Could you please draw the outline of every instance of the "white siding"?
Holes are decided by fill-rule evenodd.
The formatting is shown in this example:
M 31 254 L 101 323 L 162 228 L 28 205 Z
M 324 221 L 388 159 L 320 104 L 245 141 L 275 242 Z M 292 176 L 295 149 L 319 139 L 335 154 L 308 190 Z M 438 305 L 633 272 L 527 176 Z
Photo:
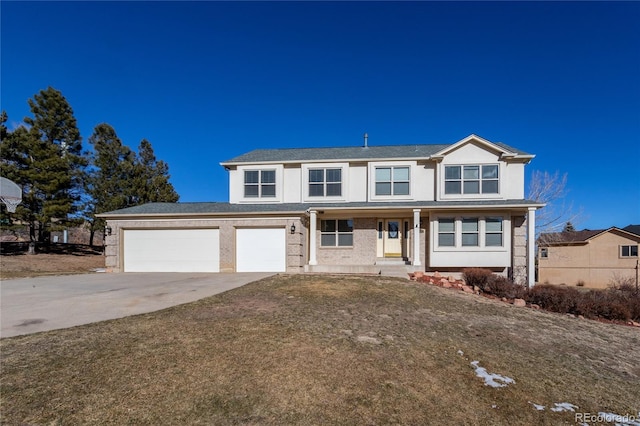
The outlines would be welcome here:
M 367 199 L 367 164 L 359 164 L 357 165 L 350 165 L 349 170 L 349 197 L 348 201 L 353 202 L 365 202 Z
M 286 203 L 301 203 L 302 186 L 302 177 L 300 165 L 296 167 L 284 167 L 283 196 L 283 201 Z
M 501 179 L 501 183 L 504 189 L 503 194 L 506 199 L 525 199 L 525 164 L 521 163 L 506 163 L 504 169 L 505 180 Z

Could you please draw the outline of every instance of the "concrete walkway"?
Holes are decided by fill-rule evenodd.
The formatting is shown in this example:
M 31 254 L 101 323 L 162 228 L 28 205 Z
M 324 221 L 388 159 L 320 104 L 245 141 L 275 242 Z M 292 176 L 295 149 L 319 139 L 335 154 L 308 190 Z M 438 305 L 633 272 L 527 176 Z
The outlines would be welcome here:
M 96 273 L 91 274 L 29 278 L 0 281 L 0 338 L 8 337 L 64 328 L 155 311 L 169 307 L 194 301 L 235 288 L 274 274 L 272 273 L 221 273 L 217 274 L 171 273 L 126 273 L 116 274 Z

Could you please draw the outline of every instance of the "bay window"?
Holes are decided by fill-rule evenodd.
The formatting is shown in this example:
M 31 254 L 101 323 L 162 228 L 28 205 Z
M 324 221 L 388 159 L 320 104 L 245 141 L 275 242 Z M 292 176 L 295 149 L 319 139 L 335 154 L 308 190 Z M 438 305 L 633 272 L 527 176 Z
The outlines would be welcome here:
M 494 247 L 492 248 L 504 247 L 504 221 L 503 217 L 496 216 L 490 217 L 464 217 L 460 218 L 446 217 L 441 217 L 437 219 L 437 247 L 446 248 L 451 248 Z

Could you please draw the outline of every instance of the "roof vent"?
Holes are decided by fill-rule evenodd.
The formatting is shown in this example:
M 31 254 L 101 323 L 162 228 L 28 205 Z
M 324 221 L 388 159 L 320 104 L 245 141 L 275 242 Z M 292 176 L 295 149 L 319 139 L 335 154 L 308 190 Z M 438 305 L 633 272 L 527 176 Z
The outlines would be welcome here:
M 364 148 L 368 148 L 368 134 L 366 133 L 365 132 L 363 136 L 364 140 Z

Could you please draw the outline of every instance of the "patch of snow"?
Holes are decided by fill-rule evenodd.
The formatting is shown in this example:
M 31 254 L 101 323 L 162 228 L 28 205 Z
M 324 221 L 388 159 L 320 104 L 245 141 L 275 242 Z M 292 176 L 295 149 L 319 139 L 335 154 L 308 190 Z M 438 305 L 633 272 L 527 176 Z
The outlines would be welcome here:
M 535 409 L 539 411 L 544 411 L 545 407 L 544 405 L 540 405 L 532 402 L 531 401 L 527 401 L 531 404 L 532 404 Z
M 464 354 L 465 353 L 461 350 L 458 350 L 457 353 L 458 355 L 463 356 Z
M 550 409 L 551 411 L 556 412 L 569 411 L 574 412 L 578 407 L 578 406 L 565 402 L 561 403 L 554 403 L 555 407 Z
M 497 405 L 496 404 L 492 404 L 492 408 L 495 409 L 497 408 Z
M 490 386 L 496 388 L 505 387 L 509 384 L 515 384 L 515 381 L 511 378 L 494 373 L 488 373 L 486 369 L 478 365 L 480 361 L 474 361 L 470 363 L 475 369 L 476 375 L 484 379 L 485 385 Z
M 358 336 L 356 340 L 359 342 L 364 343 L 368 343 L 378 345 L 382 343 L 383 342 L 374 337 L 367 336 L 361 335 L 362 336 Z

